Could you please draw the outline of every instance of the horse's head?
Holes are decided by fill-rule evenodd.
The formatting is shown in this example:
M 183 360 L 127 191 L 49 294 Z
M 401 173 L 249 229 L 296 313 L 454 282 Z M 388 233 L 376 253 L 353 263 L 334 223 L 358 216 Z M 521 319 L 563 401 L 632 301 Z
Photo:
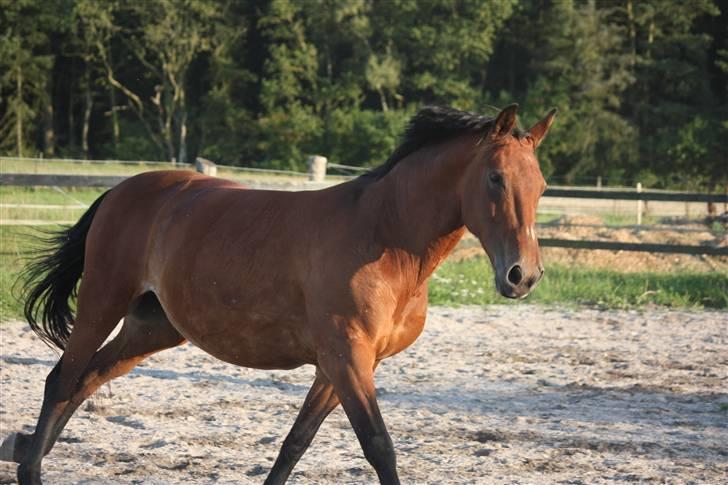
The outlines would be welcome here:
M 470 231 L 477 236 L 488 255 L 495 271 L 496 286 L 502 295 L 511 298 L 522 298 L 529 294 L 542 277 L 544 271 L 535 230 L 537 204 L 546 187 L 535 152 L 554 119 L 555 109 L 527 132 L 515 130 L 517 105 L 511 105 L 500 112 L 481 141 L 475 160 L 469 164 L 462 187 L 462 211 L 465 224 Z

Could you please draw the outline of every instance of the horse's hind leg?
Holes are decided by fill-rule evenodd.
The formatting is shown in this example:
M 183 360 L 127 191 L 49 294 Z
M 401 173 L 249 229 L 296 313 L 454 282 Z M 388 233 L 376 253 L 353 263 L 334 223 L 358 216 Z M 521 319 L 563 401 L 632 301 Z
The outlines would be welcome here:
M 47 454 L 59 436 L 66 424 L 77 408 L 103 384 L 130 371 L 145 358 L 160 351 L 182 344 L 186 340 L 173 327 L 167 318 L 155 296 L 150 293 L 142 296 L 136 303 L 132 312 L 126 317 L 119 335 L 95 354 L 62 415 L 54 427 L 52 437 L 45 452 Z
M 153 295 L 144 295 L 137 303 L 133 312 L 127 316 L 118 336 L 85 361 L 84 369 L 77 374 L 70 392 L 65 389 L 62 395 L 49 399 L 47 392 L 40 419 L 30 449 L 24 452 L 21 441 L 16 443 L 15 459 L 21 463 L 18 469 L 18 478 L 20 483 L 40 483 L 40 463 L 43 456 L 49 452 L 67 422 L 81 403 L 105 382 L 128 372 L 145 357 L 158 351 L 178 345 L 185 341 L 170 324 Z M 62 364 L 69 354 L 67 350 L 59 366 L 61 376 L 63 372 Z M 52 409 L 44 422 L 44 414 L 47 408 Z M 59 388 L 62 383 L 57 383 L 54 387 Z M 55 406 L 48 402 L 63 404 Z
M 41 484 L 40 475 L 41 461 L 55 425 L 65 409 L 76 386 L 91 359 L 99 347 L 110 334 L 124 315 L 129 302 L 119 298 L 115 299 L 101 293 L 106 289 L 99 285 L 92 286 L 87 282 L 82 282 L 79 297 L 78 313 L 68 343 L 61 359 L 49 374 L 46 380 L 43 402 L 35 431 L 32 436 L 18 435 L 13 452 L 13 458 L 18 464 L 18 480 L 20 484 Z

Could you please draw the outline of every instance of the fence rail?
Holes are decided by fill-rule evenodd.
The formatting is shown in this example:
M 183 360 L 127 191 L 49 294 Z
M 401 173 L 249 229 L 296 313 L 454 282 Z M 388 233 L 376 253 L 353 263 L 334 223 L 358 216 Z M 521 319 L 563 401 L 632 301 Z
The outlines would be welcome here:
M 544 196 L 549 197 L 580 198 L 595 199 L 657 201 L 684 202 L 697 202 L 728 203 L 728 194 L 714 194 L 682 192 L 644 191 L 640 192 L 623 190 L 597 190 L 565 188 L 549 188 L 545 191 Z
M 554 187 L 546 190 L 544 197 L 580 198 L 591 199 L 660 201 L 681 202 L 728 203 L 728 194 L 708 194 L 704 193 L 648 191 L 638 192 L 623 190 L 592 190 Z M 100 175 L 33 174 L 21 173 L 1 173 L 0 178 L 0 184 L 10 186 L 51 186 L 74 187 L 111 187 L 125 180 L 129 176 Z M 275 170 L 270 172 L 290 175 L 295 174 L 306 176 L 302 173 Z M 264 173 L 270 171 L 261 169 L 243 169 Z
M 127 176 L 105 175 L 76 175 L 54 174 L 0 173 L 0 185 L 9 186 L 71 187 L 112 187 L 128 178 Z
M 667 244 L 615 242 L 611 241 L 579 240 L 571 240 L 555 238 L 545 238 L 539 237 L 539 243 L 541 247 L 552 247 L 572 249 L 604 250 L 627 251 L 700 255 L 728 256 L 728 247 L 714 246 L 706 246 Z

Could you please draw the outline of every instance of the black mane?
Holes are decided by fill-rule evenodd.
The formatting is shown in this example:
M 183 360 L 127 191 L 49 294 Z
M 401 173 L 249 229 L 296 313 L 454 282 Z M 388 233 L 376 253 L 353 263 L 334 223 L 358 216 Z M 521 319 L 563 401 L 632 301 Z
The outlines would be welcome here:
M 485 133 L 491 126 L 496 118 L 458 110 L 453 108 L 440 106 L 424 106 L 410 120 L 406 129 L 402 136 L 400 144 L 384 164 L 374 168 L 362 176 L 379 179 L 385 175 L 401 160 L 407 156 L 425 146 L 440 143 L 458 135 L 469 133 Z M 521 129 L 516 129 L 513 134 L 520 137 L 525 134 Z

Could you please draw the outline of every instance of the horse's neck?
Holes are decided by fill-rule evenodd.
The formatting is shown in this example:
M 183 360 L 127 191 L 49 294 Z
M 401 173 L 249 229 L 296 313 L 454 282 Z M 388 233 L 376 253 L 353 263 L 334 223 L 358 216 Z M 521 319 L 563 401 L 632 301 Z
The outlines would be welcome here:
M 462 146 L 450 145 L 439 149 L 433 148 L 422 150 L 403 160 L 377 183 L 376 197 L 380 198 L 377 228 L 377 236 L 387 249 L 398 253 L 398 259 L 417 266 L 418 279 L 426 279 L 457 244 L 465 230 L 462 218 L 459 185 L 466 167 Z

